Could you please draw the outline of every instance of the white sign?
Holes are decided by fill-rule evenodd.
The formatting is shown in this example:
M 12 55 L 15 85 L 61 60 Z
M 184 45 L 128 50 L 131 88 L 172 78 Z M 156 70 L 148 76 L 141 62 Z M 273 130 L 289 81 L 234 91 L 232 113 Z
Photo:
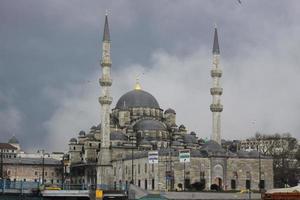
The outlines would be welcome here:
M 190 150 L 188 149 L 184 149 L 186 150 L 180 150 L 179 153 L 179 158 L 180 162 L 185 163 L 190 162 Z
M 148 154 L 148 158 L 149 164 L 157 164 L 158 162 L 158 151 L 149 151 Z

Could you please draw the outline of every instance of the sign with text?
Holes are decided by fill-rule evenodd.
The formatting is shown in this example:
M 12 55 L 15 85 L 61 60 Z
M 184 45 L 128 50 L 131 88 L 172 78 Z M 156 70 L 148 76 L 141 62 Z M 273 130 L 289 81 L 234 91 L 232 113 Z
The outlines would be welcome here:
M 158 151 L 149 151 L 148 154 L 148 158 L 149 164 L 157 164 L 158 162 Z
M 186 150 L 180 150 L 179 153 L 179 158 L 180 162 L 185 163 L 190 162 L 190 150 L 188 149 L 184 149 Z

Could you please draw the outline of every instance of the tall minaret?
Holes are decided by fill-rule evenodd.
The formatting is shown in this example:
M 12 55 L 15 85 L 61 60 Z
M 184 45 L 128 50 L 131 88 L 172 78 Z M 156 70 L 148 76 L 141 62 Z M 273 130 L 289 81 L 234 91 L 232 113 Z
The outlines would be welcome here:
M 223 88 L 221 88 L 220 79 L 222 75 L 222 71 L 219 66 L 220 54 L 219 45 L 218 40 L 217 29 L 215 26 L 214 34 L 214 38 L 213 49 L 212 54 L 213 52 L 213 64 L 211 72 L 211 76 L 213 80 L 213 86 L 210 90 L 212 97 L 212 104 L 210 105 L 210 109 L 212 112 L 212 131 L 211 140 L 213 140 L 220 144 L 221 144 L 221 113 L 223 110 L 223 106 L 221 103 L 220 97 L 221 97 L 223 90 Z
M 101 146 L 99 154 L 97 176 L 97 183 L 103 187 L 111 184 L 110 176 L 112 169 L 111 161 L 110 140 L 110 106 L 112 102 L 112 98 L 110 95 L 110 88 L 112 84 L 112 81 L 110 73 L 111 68 L 110 47 L 110 34 L 109 32 L 108 17 L 106 13 L 102 45 L 102 58 L 101 62 L 102 72 L 102 76 L 99 80 L 100 84 L 102 88 L 101 96 L 99 97 L 99 101 L 101 105 L 102 114 L 101 117 Z

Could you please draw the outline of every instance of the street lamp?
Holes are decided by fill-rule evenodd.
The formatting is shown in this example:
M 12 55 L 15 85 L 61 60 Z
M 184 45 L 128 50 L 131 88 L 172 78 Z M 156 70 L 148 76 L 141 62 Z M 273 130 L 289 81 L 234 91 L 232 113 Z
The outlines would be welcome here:
M 257 149 L 258 153 L 259 165 L 259 186 L 258 184 L 259 188 L 259 192 L 261 193 L 262 188 L 261 177 L 261 159 L 260 144 L 260 138 L 258 138 L 258 142 Z
M 1 150 L 0 154 L 1 152 L 1 173 L 0 171 L 1 175 L 0 173 L 1 177 L 1 180 L 3 180 L 3 150 L 1 147 L 0 151 Z
M 42 149 L 37 152 L 42 152 L 42 179 L 41 184 L 44 184 L 44 164 L 45 166 L 44 154 L 45 150 L 43 149 Z
M 131 139 L 131 184 L 134 184 L 134 178 L 133 180 L 134 174 L 134 167 L 133 156 L 134 152 L 133 149 L 134 143 L 133 138 L 134 140 L 133 136 L 133 132 L 132 134 Z

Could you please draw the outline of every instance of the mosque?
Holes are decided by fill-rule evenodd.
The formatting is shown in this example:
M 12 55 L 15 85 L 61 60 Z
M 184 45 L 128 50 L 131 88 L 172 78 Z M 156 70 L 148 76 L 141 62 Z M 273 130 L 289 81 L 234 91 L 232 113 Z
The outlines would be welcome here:
M 78 136 L 69 140 L 69 150 L 70 180 L 72 184 L 82 184 L 95 185 L 99 188 L 106 189 L 126 189 L 130 183 L 146 190 L 195 190 L 238 190 L 250 188 L 256 190 L 260 188 L 268 189 L 273 187 L 273 162 L 272 158 L 262 156 L 256 151 L 249 152 L 243 151 L 231 152 L 221 147 L 221 113 L 223 109 L 221 102 L 221 96 L 223 92 L 220 81 L 222 74 L 220 67 L 220 54 L 217 27 L 214 31 L 211 75 L 213 82 L 210 92 L 212 96 L 212 103 L 210 107 L 212 114 L 212 127 L 211 140 L 204 143 L 199 140 L 195 132 L 188 132 L 185 126 L 177 124 L 175 110 L 170 108 L 165 110 L 161 108 L 156 98 L 147 91 L 142 90 L 141 85 L 137 82 L 134 89 L 121 96 L 112 109 L 110 107 L 113 101 L 110 92 L 112 84 L 111 71 L 112 67 L 110 53 L 110 36 L 108 20 L 107 14 L 105 18 L 102 46 L 102 58 L 101 62 L 102 77 L 98 80 L 102 89 L 99 101 L 101 108 L 101 121 L 98 126 L 93 126 L 88 132 L 80 131 Z M 182 163 L 179 157 L 183 150 L 188 153 L 189 158 Z M 149 162 L 149 151 L 157 155 L 156 161 Z

